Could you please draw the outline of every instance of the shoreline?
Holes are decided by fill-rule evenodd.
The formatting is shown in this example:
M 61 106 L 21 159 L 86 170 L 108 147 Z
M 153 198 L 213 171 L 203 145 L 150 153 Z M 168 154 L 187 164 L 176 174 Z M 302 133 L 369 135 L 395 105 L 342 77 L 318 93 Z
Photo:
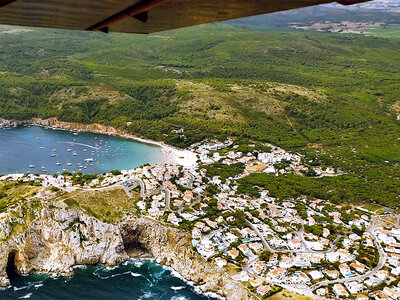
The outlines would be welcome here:
M 8 120 L 0 118 L 0 127 L 14 127 L 30 125 L 42 127 L 57 130 L 62 130 L 74 132 L 87 132 L 112 136 L 116 136 L 122 138 L 150 145 L 158 146 L 163 154 L 163 163 L 165 164 L 180 165 L 186 167 L 197 166 L 197 154 L 186 149 L 181 149 L 167 144 L 162 141 L 156 141 L 136 136 L 125 131 L 117 129 L 111 126 L 104 125 L 93 123 L 95 124 L 87 124 L 72 122 L 59 121 L 55 118 L 44 119 L 34 118 L 27 120 Z
M 37 126 L 49 129 L 76 132 L 88 132 L 112 136 L 116 136 L 127 139 L 160 147 L 164 157 L 164 163 L 171 164 L 175 164 L 187 166 L 195 166 L 197 158 L 196 154 L 188 150 L 182 149 L 167 145 L 163 142 L 154 141 L 138 137 L 111 127 L 94 124 L 81 124 L 64 122 L 60 123 L 58 121 L 37 119 L 33 120 L 15 121 L 8 121 L 0 118 L 0 128 L 5 127 L 32 126 Z M 185 272 L 181 273 L 179 268 L 175 268 L 167 262 L 162 260 L 160 261 L 153 257 L 146 254 L 138 256 L 132 256 L 128 254 L 129 258 L 114 265 L 112 268 L 118 268 L 120 265 L 127 264 L 133 261 L 141 261 L 150 260 L 159 265 L 163 268 L 170 271 L 173 276 L 182 280 L 187 285 L 193 288 L 194 293 L 215 299 L 228 299 L 221 294 L 227 294 L 223 291 L 218 291 L 202 290 L 202 284 L 196 284 L 191 275 L 186 278 Z M 78 264 L 73 265 L 71 272 L 64 273 L 59 271 L 54 272 L 49 270 L 41 272 L 39 270 L 38 274 L 50 274 L 51 277 L 65 276 L 70 277 L 75 276 L 74 268 L 84 268 L 92 264 Z M 188 260 L 196 262 L 195 258 Z M 106 264 L 100 263 L 106 267 Z

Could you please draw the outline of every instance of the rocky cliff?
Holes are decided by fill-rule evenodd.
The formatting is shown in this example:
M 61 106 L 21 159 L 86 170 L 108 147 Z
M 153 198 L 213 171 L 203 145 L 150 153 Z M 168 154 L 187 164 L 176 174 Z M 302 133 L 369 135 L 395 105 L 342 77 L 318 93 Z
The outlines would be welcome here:
M 81 131 L 94 132 L 108 134 L 117 135 L 123 135 L 126 133 L 116 129 L 112 127 L 98 124 L 86 124 L 71 122 L 66 122 L 60 121 L 55 118 L 41 119 L 35 118 L 28 120 L 8 120 L 0 118 L 0 126 L 4 126 L 15 127 L 21 125 L 33 124 L 36 125 L 49 127 L 62 129 L 66 130 Z
M 227 274 L 218 267 L 207 262 L 196 252 L 192 249 L 190 236 L 185 232 L 178 229 L 169 227 L 148 219 L 142 218 L 132 220 L 121 225 L 121 230 L 125 247 L 128 251 L 130 247 L 137 247 L 148 252 L 159 264 L 170 267 L 179 273 L 186 279 L 192 281 L 196 285 L 204 292 L 212 292 L 217 293 L 231 300 L 252 299 L 247 289 L 240 283 L 234 280 Z
M 114 265 L 124 261 L 129 258 L 124 249 L 123 241 L 118 226 L 105 223 L 87 215 L 79 210 L 69 210 L 62 207 L 55 207 L 51 209 L 46 205 L 40 208 L 32 208 L 32 206 L 23 205 L 0 214 L 0 263 L 0 286 L 9 286 L 8 272 L 15 272 L 19 274 L 28 274 L 33 272 L 46 273 L 52 273 L 56 275 L 71 275 L 75 265 L 100 263 L 107 265 Z
M 44 273 L 51 273 L 57 275 L 72 275 L 74 265 L 91 264 L 103 264 L 112 266 L 129 259 L 127 252 L 134 250 L 140 250 L 155 258 L 158 263 L 172 268 L 181 274 L 186 279 L 194 282 L 204 292 L 214 292 L 232 300 L 251 299 L 248 290 L 240 283 L 233 280 L 219 268 L 206 262 L 199 254 L 192 250 L 190 239 L 187 233 L 146 218 L 135 218 L 118 225 L 105 223 L 79 209 L 72 209 L 63 202 L 45 202 L 26 199 L 11 205 L 0 214 L 0 286 L 6 286 L 10 284 L 8 277 L 11 273 L 28 274 L 33 272 Z

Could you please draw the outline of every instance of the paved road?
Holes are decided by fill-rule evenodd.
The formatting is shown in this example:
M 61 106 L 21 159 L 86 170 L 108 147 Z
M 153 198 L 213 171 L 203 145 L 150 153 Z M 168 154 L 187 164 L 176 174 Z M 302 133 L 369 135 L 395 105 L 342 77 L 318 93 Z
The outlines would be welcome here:
M 301 223 L 301 229 L 297 232 L 296 233 L 297 237 L 299 238 L 303 245 L 307 253 L 308 252 L 314 252 L 314 251 L 310 249 L 304 238 L 304 220 L 301 220 L 300 225 Z
M 189 182 L 188 186 L 191 190 L 193 187 L 193 183 L 195 179 L 194 175 L 192 175 L 189 171 L 188 173 L 190 178 L 190 182 Z
M 166 207 L 165 205 L 166 210 L 167 210 L 171 211 L 170 204 L 170 192 L 168 188 L 165 188 L 163 189 L 165 193 L 165 199 Z
M 387 256 L 384 250 L 377 239 L 373 232 L 376 226 L 375 224 L 375 220 L 380 217 L 372 217 L 371 223 L 368 230 L 366 231 L 370 232 L 372 238 L 378 250 L 379 256 L 379 261 L 376 267 L 375 267 L 369 271 L 362 275 L 352 277 L 343 279 L 332 280 L 328 280 L 324 281 L 318 283 L 313 286 L 314 289 L 323 286 L 336 283 L 341 283 L 353 281 L 361 281 L 369 277 L 374 275 L 385 265 L 387 258 Z
M 336 251 L 337 247 L 335 245 L 338 240 L 339 240 L 340 236 L 337 237 L 333 243 L 333 244 L 330 249 L 323 251 L 316 251 L 309 249 L 308 245 L 306 243 L 303 236 L 304 232 L 304 227 L 303 230 L 298 232 L 297 234 L 300 239 L 305 246 L 307 246 L 305 249 L 294 250 L 286 249 L 276 249 L 271 247 L 268 242 L 265 238 L 259 231 L 257 227 L 249 221 L 247 219 L 246 221 L 249 226 L 258 236 L 261 240 L 264 247 L 265 248 L 269 251 L 273 253 L 317 253 L 324 254 Z
M 212 231 L 203 238 L 209 239 L 213 238 L 212 237 L 218 233 L 222 232 L 224 229 L 217 229 L 219 230 Z
M 133 188 L 128 188 L 131 186 L 136 183 L 139 183 L 140 187 L 140 195 L 142 198 L 146 198 L 146 194 L 145 191 L 146 191 L 144 182 L 139 178 L 137 178 L 135 177 L 120 184 L 120 185 L 131 199 L 132 195 L 129 191 Z
M 264 237 L 259 231 L 257 227 L 249 221 L 247 219 L 246 222 L 254 232 L 258 235 L 261 240 L 264 247 L 265 248 L 271 252 L 275 252 L 270 246 L 267 241 L 266 241 Z

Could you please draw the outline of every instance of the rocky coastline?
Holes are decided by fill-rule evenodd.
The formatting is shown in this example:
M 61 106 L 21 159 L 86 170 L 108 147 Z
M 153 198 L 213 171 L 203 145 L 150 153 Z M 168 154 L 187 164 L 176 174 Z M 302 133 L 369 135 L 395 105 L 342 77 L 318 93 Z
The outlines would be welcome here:
M 55 128 L 66 130 L 77 131 L 86 131 L 90 132 L 107 134 L 112 135 L 122 135 L 127 134 L 112 127 L 98 124 L 85 124 L 73 122 L 69 122 L 59 121 L 56 117 L 46 119 L 34 118 L 26 120 L 14 120 L 0 119 L 0 126 L 7 127 L 14 127 L 26 125 L 34 125 Z
M 39 208 L 37 202 L 28 201 L 0 214 L 0 286 L 5 287 L 10 284 L 8 277 L 11 272 L 23 275 L 34 273 L 50 273 L 56 276 L 63 275 L 72 275 L 75 265 L 88 265 L 103 264 L 107 266 L 115 266 L 131 258 L 131 253 L 140 254 L 140 258 L 153 258 L 157 263 L 171 268 L 198 287 L 204 293 L 216 293 L 230 300 L 249 299 L 254 299 L 250 293 L 241 283 L 234 280 L 222 270 L 206 261 L 192 249 L 189 235 L 183 231 L 141 216 L 129 219 L 119 224 L 110 224 L 101 221 L 79 209 L 71 209 L 62 203 L 42 203 Z
M 190 234 L 177 228 L 169 226 L 143 216 L 131 217 L 118 224 L 111 224 L 100 220 L 80 208 L 72 208 L 63 202 L 57 201 L 41 201 L 36 198 L 17 201 L 0 213 L 0 287 L 6 287 L 10 285 L 9 274 L 27 275 L 33 273 L 48 273 L 57 276 L 65 275 L 69 276 L 73 274 L 75 266 L 101 264 L 111 267 L 122 263 L 132 258 L 151 258 L 161 265 L 169 267 L 181 275 L 185 279 L 195 285 L 201 292 L 218 294 L 229 300 L 250 299 L 256 298 L 242 283 L 235 280 L 221 269 L 205 260 L 192 248 Z M 24 125 L 35 125 L 75 131 L 88 131 L 98 133 L 126 136 L 124 132 L 116 130 L 112 127 L 95 124 L 88 125 L 84 124 L 64 122 L 52 118 L 44 120 L 38 119 L 22 121 L 0 119 L 0 126 L 14 127 Z

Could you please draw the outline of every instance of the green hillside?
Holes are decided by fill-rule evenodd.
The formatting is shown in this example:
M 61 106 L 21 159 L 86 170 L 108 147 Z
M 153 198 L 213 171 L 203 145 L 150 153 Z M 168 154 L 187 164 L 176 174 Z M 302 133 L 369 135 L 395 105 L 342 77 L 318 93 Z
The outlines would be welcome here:
M 256 30 L 220 25 L 207 25 L 146 36 L 62 31 L 37 29 L 25 31 L 11 27 L 0 27 L 0 117 L 22 119 L 55 116 L 62 120 L 88 123 L 97 122 L 127 129 L 133 133 L 183 147 L 208 137 L 238 137 L 244 142 L 248 139 L 271 142 L 285 148 L 307 154 L 307 164 L 333 165 L 349 173 L 344 179 L 323 179 L 324 189 L 346 190 L 346 193 L 338 193 L 336 201 L 375 201 L 396 207 L 400 189 L 399 177 L 400 171 L 400 122 L 395 119 L 400 113 L 400 39 L 297 31 L 280 29 Z M 316 179 L 298 178 L 281 179 L 319 189 Z M 184 135 L 174 132 L 179 128 L 185 128 Z

